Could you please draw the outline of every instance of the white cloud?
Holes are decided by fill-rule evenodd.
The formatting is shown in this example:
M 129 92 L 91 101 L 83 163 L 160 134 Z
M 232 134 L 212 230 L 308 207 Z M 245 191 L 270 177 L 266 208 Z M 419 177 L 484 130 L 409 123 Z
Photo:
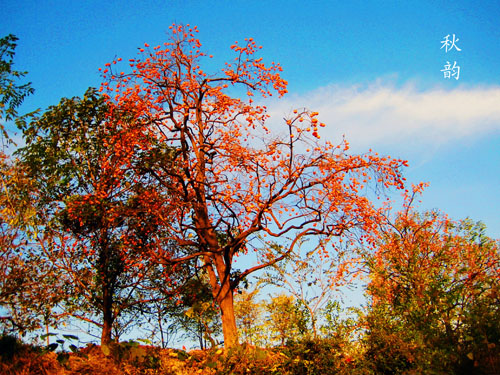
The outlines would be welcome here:
M 293 109 L 305 107 L 320 113 L 319 120 L 327 124 L 321 135 L 325 138 L 334 140 L 344 135 L 355 148 L 365 148 L 379 145 L 412 147 L 433 146 L 450 142 L 482 136 L 493 133 L 500 133 L 500 86 L 468 88 L 460 88 L 449 90 L 438 88 L 419 90 L 413 85 L 408 84 L 400 88 L 388 82 L 377 82 L 364 86 L 340 86 L 334 85 L 320 88 L 308 93 L 288 97 L 268 106 L 272 123 Z

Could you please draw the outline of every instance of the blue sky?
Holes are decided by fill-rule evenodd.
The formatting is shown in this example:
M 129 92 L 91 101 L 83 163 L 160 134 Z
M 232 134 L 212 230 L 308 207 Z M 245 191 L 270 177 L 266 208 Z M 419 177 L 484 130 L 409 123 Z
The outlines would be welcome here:
M 131 58 L 144 43 L 157 44 L 166 41 L 168 28 L 174 22 L 199 26 L 200 39 L 206 52 L 215 56 L 206 70 L 217 71 L 232 56 L 229 46 L 250 36 L 263 46 L 261 54 L 265 61 L 279 61 L 284 69 L 283 76 L 289 83 L 289 93 L 282 101 L 272 100 L 267 104 L 273 119 L 277 119 L 294 107 L 307 107 L 320 113 L 320 120 L 328 124 L 321 138 L 335 141 L 345 135 L 355 152 L 364 152 L 370 148 L 381 153 L 408 159 L 410 164 L 405 176 L 412 182 L 426 181 L 431 184 L 423 196 L 422 209 L 439 208 L 455 219 L 468 217 L 485 222 L 490 236 L 500 238 L 499 208 L 500 160 L 500 3 L 496 1 L 211 1 L 95 1 L 1 0 L 0 37 L 12 32 L 19 37 L 15 61 L 17 70 L 27 70 L 37 92 L 24 103 L 22 110 L 28 111 L 58 103 L 61 97 L 82 95 L 87 87 L 101 84 L 98 69 L 116 57 Z M 447 61 L 461 66 L 459 79 L 445 79 L 442 70 Z M 455 43 L 462 51 L 441 49 L 441 42 L 447 34 L 460 39 Z

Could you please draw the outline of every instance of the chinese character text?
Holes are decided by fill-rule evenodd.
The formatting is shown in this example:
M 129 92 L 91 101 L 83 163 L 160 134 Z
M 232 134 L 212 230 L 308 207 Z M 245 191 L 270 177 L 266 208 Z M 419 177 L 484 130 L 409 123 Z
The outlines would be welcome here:
M 460 71 L 460 66 L 457 65 L 455 60 L 452 67 L 451 63 L 448 60 L 444 66 L 444 69 L 440 70 L 444 73 L 444 78 L 448 78 L 449 79 L 453 77 L 457 80 L 459 79 Z
M 454 33 L 451 40 L 449 39 L 450 37 L 449 33 L 448 35 L 446 35 L 441 43 L 442 44 L 441 49 L 445 48 L 445 52 L 451 51 L 454 47 L 457 51 L 461 51 L 461 49 L 455 44 L 459 41 L 458 37 L 457 39 Z

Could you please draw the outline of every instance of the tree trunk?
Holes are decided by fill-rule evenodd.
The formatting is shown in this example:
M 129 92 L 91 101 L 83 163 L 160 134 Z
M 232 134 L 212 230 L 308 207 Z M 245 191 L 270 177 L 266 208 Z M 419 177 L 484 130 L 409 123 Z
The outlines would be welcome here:
M 112 325 L 108 320 L 104 320 L 102 329 L 101 340 L 101 346 L 109 344 L 111 341 Z
M 101 282 L 102 300 L 102 304 L 103 322 L 101 336 L 101 345 L 105 345 L 111 343 L 112 333 L 112 328 L 114 320 L 113 311 L 114 287 L 117 275 L 117 270 L 112 268 L 112 259 L 111 257 L 113 249 L 109 245 L 109 239 L 105 229 L 103 229 L 100 234 L 100 244 L 99 265 L 98 270 L 102 278 Z
M 221 309 L 222 328 L 224 339 L 224 347 L 229 348 L 238 345 L 238 334 L 234 310 L 233 287 L 232 289 L 230 278 L 230 272 L 229 272 L 231 265 L 230 261 L 224 262 L 223 258 L 220 254 L 216 254 L 213 258 L 206 258 L 205 263 L 208 272 L 213 295 L 214 299 Z M 213 264 L 215 264 L 218 276 L 217 277 L 213 268 Z
M 238 345 L 238 335 L 235 316 L 234 309 L 234 304 L 233 293 L 231 289 L 229 289 L 218 298 L 219 305 L 221 309 L 222 321 L 222 327 L 224 339 L 224 347 L 229 348 Z M 223 291 L 227 288 L 222 288 Z
M 158 321 L 160 333 L 161 341 L 161 348 L 164 349 L 166 348 L 164 337 L 164 334 L 162 324 L 162 314 L 160 309 L 158 306 Z M 154 340 L 154 338 L 151 339 Z
M 313 336 L 314 340 L 318 339 L 317 338 L 316 318 L 315 313 L 309 306 L 310 305 L 306 305 L 307 308 L 309 312 L 311 319 L 311 323 L 313 331 Z
M 218 304 L 221 310 L 222 328 L 224 339 L 224 347 L 229 348 L 238 345 L 238 334 L 234 310 L 233 289 L 230 278 L 232 262 L 232 250 L 228 247 L 224 249 L 224 253 L 219 252 L 220 245 L 217 238 L 216 232 L 212 229 L 207 230 L 204 228 L 211 228 L 211 224 L 205 211 L 202 211 L 197 217 L 205 219 L 200 221 L 200 230 L 209 248 L 215 253 L 211 256 L 205 256 L 204 262 L 208 273 L 214 299 Z
M 112 293 L 108 285 L 103 285 L 103 306 L 102 304 L 103 312 L 103 323 L 101 337 L 101 346 L 108 344 L 111 342 L 113 320 L 112 307 Z

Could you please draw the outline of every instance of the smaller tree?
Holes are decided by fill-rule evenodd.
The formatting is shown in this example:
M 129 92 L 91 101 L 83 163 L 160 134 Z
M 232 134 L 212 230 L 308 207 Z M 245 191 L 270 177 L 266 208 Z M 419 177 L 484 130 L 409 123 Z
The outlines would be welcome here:
M 60 295 L 52 293 L 50 286 L 61 285 L 58 270 L 44 262 L 41 254 L 36 251 L 37 247 L 33 240 L 36 236 L 36 212 L 33 203 L 37 196 L 34 180 L 30 179 L 25 168 L 16 159 L 12 159 L 0 152 L 0 284 L 0 303 L 2 314 L 0 323 L 5 331 L 15 331 L 22 335 L 29 331 L 35 330 L 54 323 L 52 309 L 60 300 Z
M 121 154 L 132 152 L 134 147 L 127 142 L 127 133 L 116 123 L 129 121 L 129 113 L 112 113 L 102 97 L 93 89 L 89 89 L 82 98 L 62 99 L 58 106 L 52 106 L 40 117 L 22 127 L 27 145 L 17 151 L 32 180 L 36 182 L 38 196 L 35 201 L 40 233 L 37 237 L 37 244 L 45 262 L 58 270 L 63 287 L 52 291 L 64 297 L 64 304 L 60 305 L 65 315 L 72 316 L 90 323 L 101 329 L 101 343 L 105 344 L 112 340 L 113 333 L 118 334 L 127 326 L 131 316 L 135 319 L 138 306 L 160 296 L 147 280 L 151 277 L 162 277 L 164 290 L 170 284 L 167 272 L 170 268 L 162 266 L 158 259 L 151 256 L 157 250 L 154 238 L 163 236 L 163 229 L 156 224 L 156 216 L 143 205 L 146 200 L 150 204 L 149 183 L 145 175 L 133 175 L 131 171 L 137 166 L 124 163 Z M 153 163 L 151 155 L 142 155 L 141 163 Z M 171 244 L 163 242 L 163 249 Z
M 359 343 L 359 340 L 362 335 L 362 324 L 360 324 L 362 312 L 360 308 L 356 307 L 342 307 L 338 301 L 330 300 L 322 310 L 321 312 L 321 316 L 323 320 L 320 330 L 324 337 L 344 343 Z
M 310 242 L 304 241 L 297 246 L 296 250 L 289 254 L 289 257 L 278 264 L 274 264 L 258 277 L 258 283 L 262 285 L 272 285 L 283 289 L 294 297 L 305 309 L 309 317 L 310 326 L 314 338 L 318 338 L 318 324 L 324 309 L 334 298 L 338 298 L 341 292 L 339 288 L 348 285 L 353 282 L 359 270 L 360 263 L 358 258 L 352 251 L 348 251 L 348 247 L 343 248 L 342 242 L 338 242 L 336 246 L 338 251 L 334 253 L 322 252 L 323 244 L 317 244 L 306 252 L 304 248 Z M 280 248 L 278 244 L 271 245 Z
M 207 280 L 206 275 L 200 274 L 192 277 L 183 285 L 180 294 L 175 303 L 176 306 L 172 306 L 169 313 L 170 318 L 185 332 L 185 337 L 198 341 L 200 349 L 206 349 L 209 343 L 211 348 L 216 346 L 221 333 L 220 320 L 220 312 L 214 303 Z
M 250 345 L 261 346 L 265 345 L 266 339 L 265 332 L 266 328 L 263 321 L 263 303 L 255 300 L 259 290 L 257 287 L 254 291 L 248 292 L 245 290 L 240 290 L 238 294 L 235 297 L 235 315 L 238 329 L 240 333 L 242 341 Z
M 301 305 L 293 296 L 289 296 L 284 294 L 281 294 L 270 298 L 272 299 L 264 305 L 267 313 L 267 326 L 270 338 L 268 339 L 272 343 L 277 343 L 283 347 L 288 340 L 294 340 L 304 336 L 307 332 L 307 322 L 308 318 L 306 313 Z
M 484 225 L 467 220 L 454 222 L 439 212 L 417 213 L 412 207 L 413 196 L 407 198 L 405 209 L 382 227 L 383 239 L 377 250 L 369 259 L 370 281 L 368 287 L 371 303 L 367 319 L 368 325 L 368 356 L 381 372 L 388 368 L 413 369 L 423 373 L 434 371 L 448 373 L 464 371 L 475 372 L 473 365 L 484 366 L 477 358 L 498 358 L 500 320 L 495 318 L 485 323 L 485 317 L 498 317 L 500 260 L 499 244 L 486 236 Z
M 140 326 L 142 332 L 147 332 L 146 336 L 151 343 L 164 349 L 166 349 L 176 338 L 179 333 L 179 324 L 173 319 L 171 319 L 172 307 L 172 300 L 164 299 L 166 300 L 153 300 L 148 305 L 149 308 L 147 314 L 147 324 Z
M 33 185 L 32 181 L 27 177 L 25 171 L 16 160 L 11 160 L 0 150 L 0 174 L 1 178 L 0 198 L 0 305 L 2 309 L 1 324 L 5 330 L 16 330 L 21 333 L 39 327 L 40 323 L 38 318 L 42 315 L 47 316 L 47 301 L 51 300 L 44 289 L 42 279 L 52 271 L 44 269 L 38 260 L 32 259 L 39 269 L 29 272 L 25 263 L 30 259 L 28 242 L 30 237 L 29 229 L 29 223 L 33 217 L 34 211 L 29 194 L 24 193 L 24 187 Z M 21 124 L 28 115 L 18 116 L 17 110 L 27 96 L 34 92 L 31 83 L 18 84 L 18 80 L 22 79 L 27 73 L 13 69 L 17 37 L 10 34 L 0 39 L 0 128 L 3 150 L 7 143 L 13 143 L 8 134 L 4 121 L 15 121 Z M 37 301 L 38 313 L 32 314 L 35 309 L 28 309 L 27 300 Z

